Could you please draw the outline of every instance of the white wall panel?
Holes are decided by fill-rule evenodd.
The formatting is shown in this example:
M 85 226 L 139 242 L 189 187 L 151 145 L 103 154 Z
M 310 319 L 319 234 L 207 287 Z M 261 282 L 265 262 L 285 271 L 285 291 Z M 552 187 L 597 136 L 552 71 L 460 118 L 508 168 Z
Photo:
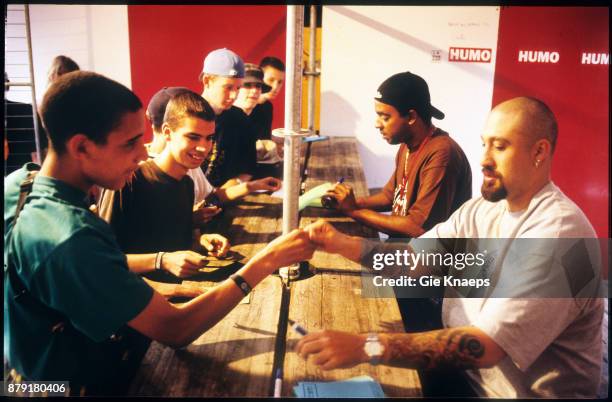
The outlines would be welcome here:
M 35 81 L 37 100 L 41 100 L 47 85 L 47 73 L 53 58 L 58 55 L 63 54 L 75 60 L 83 70 L 89 70 L 97 72 L 131 87 L 127 6 L 123 5 L 104 6 L 100 5 L 30 5 L 30 12 Z
M 129 43 L 129 36 L 127 6 L 122 6 L 90 6 L 91 13 L 90 16 L 91 21 L 90 28 L 92 46 L 93 70 L 117 81 L 131 89 L 131 77 Z
M 447 131 L 463 148 L 472 166 L 475 195 L 482 181 L 478 163 L 480 156 L 480 133 L 491 105 L 499 15 L 498 7 L 431 7 L 393 6 L 325 6 L 323 12 L 323 21 L 321 83 L 321 133 L 328 135 L 355 135 L 361 143 L 359 149 L 369 187 L 382 187 L 392 172 L 397 148 L 387 144 L 374 127 L 375 118 L 373 97 L 379 84 L 390 75 L 404 71 L 410 71 L 423 77 L 429 84 L 433 104 L 447 114 L 444 120 L 433 120 L 434 124 Z M 448 62 L 449 47 L 491 48 L 493 52 L 493 59 L 488 63 Z M 433 51 L 439 51 L 440 59 L 434 61 Z

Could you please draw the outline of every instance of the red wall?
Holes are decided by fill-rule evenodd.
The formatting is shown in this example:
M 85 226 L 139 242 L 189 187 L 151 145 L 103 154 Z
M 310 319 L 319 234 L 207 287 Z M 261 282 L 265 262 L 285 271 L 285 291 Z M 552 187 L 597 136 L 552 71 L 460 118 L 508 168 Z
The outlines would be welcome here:
M 546 102 L 558 119 L 559 135 L 553 163 L 553 181 L 573 200 L 581 207 L 593 225 L 599 237 L 609 237 L 609 65 L 595 65 L 581 64 L 583 52 L 609 53 L 609 16 L 607 8 L 549 7 L 502 7 L 500 15 L 498 44 L 493 97 L 493 105 L 519 95 L 534 96 Z M 519 50 L 552 51 L 560 53 L 558 63 L 524 63 L 518 61 Z
M 238 53 L 245 62 L 259 63 L 262 57 L 270 55 L 285 59 L 286 6 L 155 6 L 129 5 L 128 11 L 132 88 L 142 101 L 146 105 L 154 93 L 165 86 L 185 86 L 201 94 L 202 87 L 198 80 L 205 55 L 214 49 L 226 47 Z M 275 111 L 273 128 L 282 127 L 284 108 L 284 92 L 274 102 Z M 150 136 L 150 129 L 146 134 Z

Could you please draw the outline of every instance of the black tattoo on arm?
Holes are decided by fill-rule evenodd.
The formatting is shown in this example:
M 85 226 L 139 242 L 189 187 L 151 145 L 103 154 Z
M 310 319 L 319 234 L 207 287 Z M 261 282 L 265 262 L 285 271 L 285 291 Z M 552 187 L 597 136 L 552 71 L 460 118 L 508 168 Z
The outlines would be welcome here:
M 469 369 L 479 367 L 479 363 L 485 354 L 485 346 L 476 335 L 465 329 L 445 329 L 429 332 L 409 334 L 389 334 L 389 364 L 395 366 L 409 367 L 419 369 Z

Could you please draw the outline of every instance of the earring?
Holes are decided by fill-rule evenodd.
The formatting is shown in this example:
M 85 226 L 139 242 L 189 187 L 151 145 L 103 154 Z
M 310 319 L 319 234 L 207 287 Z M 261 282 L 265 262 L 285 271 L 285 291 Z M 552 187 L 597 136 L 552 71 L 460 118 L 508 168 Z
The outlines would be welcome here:
M 536 160 L 534 164 L 536 168 L 539 167 L 540 162 L 541 162 L 540 160 Z

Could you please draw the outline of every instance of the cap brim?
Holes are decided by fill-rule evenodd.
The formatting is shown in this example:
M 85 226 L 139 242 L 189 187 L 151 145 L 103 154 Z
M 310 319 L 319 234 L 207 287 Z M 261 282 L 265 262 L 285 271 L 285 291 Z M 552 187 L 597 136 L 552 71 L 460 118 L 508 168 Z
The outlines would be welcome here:
M 430 106 L 431 112 L 431 116 L 439 120 L 440 120 L 444 119 L 445 115 L 444 113 L 435 107 L 431 105 Z
M 250 83 L 257 83 L 261 85 L 262 87 L 262 93 L 266 93 L 270 91 L 271 89 L 272 88 L 261 80 L 254 77 L 245 77 L 243 81 L 243 84 Z

